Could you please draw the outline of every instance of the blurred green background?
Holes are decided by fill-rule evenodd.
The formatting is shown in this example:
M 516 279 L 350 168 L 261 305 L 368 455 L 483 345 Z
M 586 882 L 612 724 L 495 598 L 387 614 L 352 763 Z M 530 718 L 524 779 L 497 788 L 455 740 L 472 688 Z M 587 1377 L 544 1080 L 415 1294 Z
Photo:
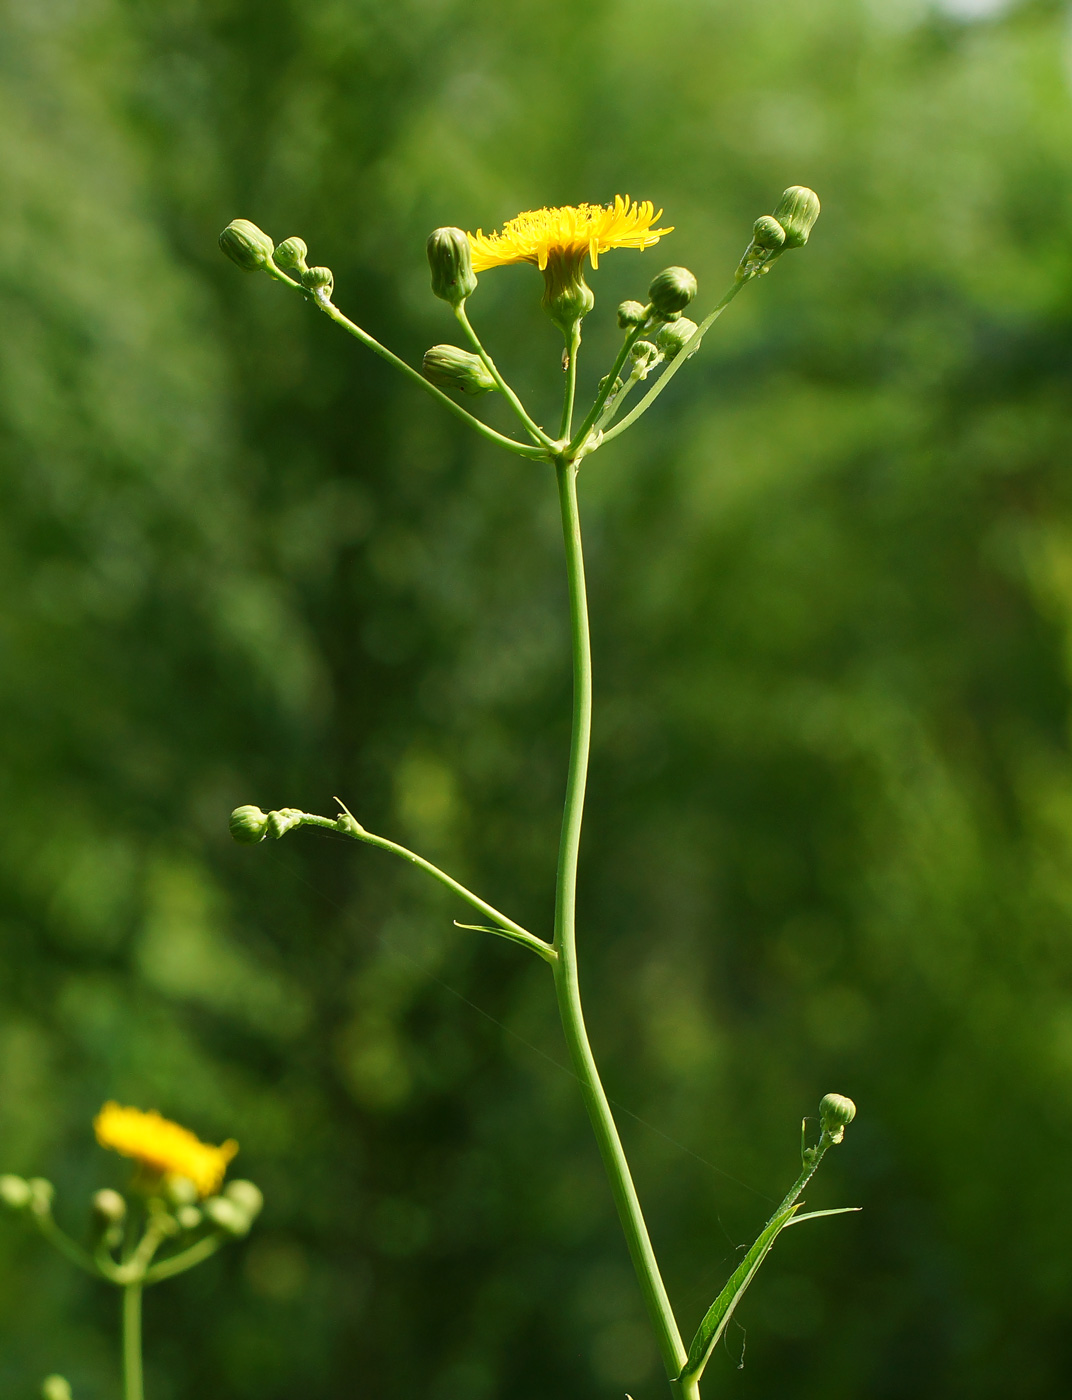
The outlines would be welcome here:
M 94 1146 L 90 1119 L 105 1098 L 162 1110 L 214 1142 L 233 1135 L 268 1207 L 249 1241 L 146 1299 L 149 1400 L 515 1400 L 666 1393 L 559 1033 L 546 968 L 507 944 L 451 927 L 465 909 L 385 855 L 307 832 L 249 850 L 229 843 L 226 815 L 239 802 L 331 812 L 336 792 L 370 828 L 415 845 L 538 932 L 547 930 L 568 729 L 568 649 L 555 497 L 547 470 L 497 454 L 286 291 L 223 260 L 215 235 L 241 214 L 335 269 L 338 304 L 413 362 L 454 325 L 430 291 L 422 243 L 434 225 L 493 228 L 521 209 L 629 194 L 654 200 L 678 230 L 655 251 L 608 255 L 596 275 L 581 378 L 588 394 L 618 344 L 612 310 L 669 261 L 693 267 L 707 307 L 727 285 L 754 220 L 793 182 L 816 187 L 825 208 L 810 245 L 745 293 L 642 424 L 583 468 L 597 686 L 594 770 L 582 865 L 583 974 L 596 1042 L 674 1302 L 689 1332 L 796 1171 L 799 1121 L 828 1089 L 853 1095 L 860 1115 L 807 1199 L 866 1208 L 781 1241 L 707 1374 L 711 1396 L 1036 1400 L 1072 1385 L 1072 758 L 1068 736 L 1072 663 L 1072 99 L 1068 11 L 1054 3 L 792 0 L 771 4 L 443 0 L 6 0 L 0 21 L 0 441 L 0 711 L 5 753 L 0 775 L 0 1169 L 53 1177 L 60 1220 L 83 1231 L 92 1189 L 125 1181 L 122 1162 Z M 28 1400 L 47 1371 L 69 1374 L 78 1400 L 116 1397 L 115 1301 L 12 1219 L 0 1223 L 0 1395 Z M 557 413 L 559 346 L 530 267 L 485 273 L 470 309 L 494 354 L 544 422 Z

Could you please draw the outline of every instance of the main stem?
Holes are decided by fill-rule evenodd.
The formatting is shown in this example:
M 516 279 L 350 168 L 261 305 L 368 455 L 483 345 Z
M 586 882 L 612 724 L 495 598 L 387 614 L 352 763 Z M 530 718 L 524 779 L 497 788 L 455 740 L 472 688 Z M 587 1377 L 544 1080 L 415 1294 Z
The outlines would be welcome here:
M 556 887 L 555 946 L 558 953 L 554 973 L 560 1016 L 571 1059 L 605 1167 L 626 1240 L 666 1371 L 677 1396 L 685 1394 L 675 1382 L 688 1358 L 663 1283 L 625 1155 L 586 1032 L 580 994 L 576 954 L 575 921 L 578 858 L 589 757 L 592 707 L 592 679 L 590 638 L 576 485 L 577 464 L 560 458 L 555 464 L 566 553 L 573 668 L 573 701 L 571 745 Z
M 143 1400 L 142 1350 L 141 1335 L 142 1283 L 127 1284 L 123 1289 L 122 1316 L 122 1341 L 124 1400 Z

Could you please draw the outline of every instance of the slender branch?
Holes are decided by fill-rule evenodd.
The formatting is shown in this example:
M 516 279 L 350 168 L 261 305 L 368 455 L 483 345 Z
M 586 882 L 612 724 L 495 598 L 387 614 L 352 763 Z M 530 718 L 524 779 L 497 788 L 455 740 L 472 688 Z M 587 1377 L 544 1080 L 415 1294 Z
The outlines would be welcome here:
M 646 320 L 631 329 L 625 338 L 612 367 L 584 420 L 571 439 L 568 451 L 572 454 L 584 443 L 592 429 L 600 419 L 601 414 L 633 346 L 641 336 L 646 324 Z
M 182 1273 L 198 1264 L 212 1255 L 225 1243 L 225 1238 L 221 1233 L 207 1236 L 181 1252 L 159 1262 L 146 1270 L 143 1281 L 144 1286 L 149 1286 Z
M 546 452 L 536 446 L 531 447 L 496 431 L 470 413 L 398 356 L 384 346 L 341 312 L 323 291 L 314 292 L 307 289 L 272 263 L 266 270 L 273 279 L 295 289 L 337 324 L 380 357 L 392 365 L 481 435 L 519 455 L 535 460 L 546 460 Z
M 359 841 L 392 853 L 423 870 L 499 925 L 495 932 L 529 948 L 550 963 L 555 964 L 558 956 L 553 946 L 520 926 L 429 861 L 397 843 L 369 832 L 360 825 L 340 801 L 344 813 L 335 820 L 301 812 L 287 811 L 288 825 L 306 825 L 339 832 Z
M 547 449 L 551 449 L 555 446 L 551 439 L 535 422 L 528 413 L 515 392 L 504 379 L 491 357 L 484 348 L 468 318 L 464 303 L 459 303 L 454 309 L 455 315 L 471 344 L 526 429 L 535 442 Z
M 560 956 L 555 966 L 555 983 L 564 1034 L 608 1178 L 626 1240 L 668 1377 L 675 1382 L 688 1358 L 667 1296 L 617 1129 L 600 1078 L 585 1026 L 581 1002 L 576 955 L 575 924 L 577 869 L 590 743 L 592 704 L 592 679 L 589 628 L 576 485 L 576 465 L 561 459 L 556 465 L 566 557 L 571 628 L 574 688 L 571 745 L 556 887 L 555 946 Z
M 735 281 L 714 309 L 698 327 L 657 381 L 631 412 L 612 429 L 604 434 L 604 443 L 614 439 L 647 411 L 699 344 L 704 335 L 750 278 L 746 277 Z
M 571 432 L 576 388 L 578 354 L 581 341 L 581 322 L 579 318 L 571 327 L 567 340 L 567 349 L 566 380 L 560 434 L 560 438 L 564 441 L 569 438 Z
M 92 1255 L 74 1240 L 56 1223 L 51 1214 L 34 1212 L 33 1219 L 42 1235 L 60 1251 L 67 1259 L 78 1267 L 95 1276 L 100 1276 L 101 1271 Z

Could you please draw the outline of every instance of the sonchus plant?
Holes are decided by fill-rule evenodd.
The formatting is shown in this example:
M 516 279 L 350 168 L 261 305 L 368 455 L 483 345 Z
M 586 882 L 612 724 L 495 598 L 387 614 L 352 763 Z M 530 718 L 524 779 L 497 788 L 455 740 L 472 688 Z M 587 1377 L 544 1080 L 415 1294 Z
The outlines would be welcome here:
M 53 1215 L 54 1187 L 46 1179 L 0 1175 L 0 1204 L 25 1216 L 70 1262 L 121 1290 L 123 1400 L 143 1400 L 142 1333 L 142 1296 L 146 1288 L 181 1274 L 210 1257 L 226 1242 L 247 1235 L 264 1202 L 259 1188 L 250 1181 L 234 1180 L 223 1187 L 225 1173 L 239 1146 L 232 1139 L 218 1147 L 201 1142 L 194 1133 L 153 1111 L 146 1112 L 109 1101 L 93 1121 L 98 1144 L 134 1162 L 134 1172 L 126 1195 L 108 1187 L 94 1193 L 85 1241 L 74 1238 L 58 1224 Z M 53 1374 L 42 1383 L 42 1400 L 72 1400 L 67 1379 Z
M 427 240 L 433 292 L 453 310 L 464 345 L 436 344 L 426 353 L 421 372 L 406 363 L 335 306 L 331 270 L 308 264 L 306 242 L 293 236 L 278 245 L 248 220 L 235 220 L 220 236 L 222 250 L 244 270 L 261 270 L 302 297 L 485 438 L 513 454 L 550 467 L 557 487 L 565 549 L 573 670 L 572 726 L 557 869 L 554 927 L 550 938 L 529 931 L 421 856 L 363 826 L 341 802 L 338 817 L 319 816 L 289 807 L 268 812 L 246 805 L 232 813 L 231 831 L 236 841 L 253 844 L 304 826 L 333 831 L 399 856 L 449 888 L 488 922 L 461 925 L 503 936 L 544 960 L 550 971 L 567 1044 L 673 1396 L 681 1400 L 698 1398 L 701 1375 L 736 1306 L 782 1230 L 830 1211 L 800 1214 L 801 1194 L 830 1146 L 840 1142 L 856 1108 L 839 1094 L 821 1100 L 819 1141 L 802 1145 L 802 1173 L 706 1314 L 687 1347 L 665 1288 L 627 1161 L 586 1031 L 579 980 L 575 921 L 578 857 L 590 749 L 592 669 L 577 485 L 581 463 L 639 420 L 701 344 L 705 334 L 744 287 L 765 274 L 786 251 L 803 247 L 819 214 L 819 198 L 805 187 L 786 189 L 773 214 L 759 218 L 729 288 L 698 324 L 684 314 L 697 296 L 697 280 L 685 267 L 668 267 L 651 280 L 646 301 L 625 301 L 617 310 L 623 338 L 613 363 L 578 423 L 575 404 L 582 323 L 595 304 L 584 272 L 610 250 L 651 248 L 669 233 L 652 204 L 618 196 L 613 204 L 541 209 L 520 214 L 495 234 L 440 227 Z M 470 322 L 466 306 L 477 288 L 477 274 L 512 263 L 531 263 L 543 274 L 543 307 L 564 336 L 564 394 L 557 434 L 538 424 L 505 379 Z M 451 396 L 496 394 L 505 398 L 520 425 L 520 438 L 498 432 Z M 629 412 L 622 411 L 639 386 L 646 386 Z

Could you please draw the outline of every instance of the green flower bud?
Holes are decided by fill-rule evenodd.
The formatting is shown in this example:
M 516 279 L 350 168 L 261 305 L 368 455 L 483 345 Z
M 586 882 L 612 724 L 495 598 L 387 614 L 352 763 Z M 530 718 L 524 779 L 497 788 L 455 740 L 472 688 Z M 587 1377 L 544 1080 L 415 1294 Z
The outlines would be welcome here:
M 455 307 L 460 306 L 477 288 L 477 278 L 472 268 L 470 243 L 467 235 L 463 230 L 453 227 L 444 227 L 432 231 L 427 240 L 427 254 L 432 276 L 432 289 L 435 295 Z
M 46 1377 L 42 1383 L 41 1392 L 42 1400 L 72 1400 L 72 1392 L 69 1382 L 62 1376 L 56 1374 Z
M 658 274 L 653 280 L 649 288 L 649 297 L 656 314 L 663 320 L 675 320 L 695 296 L 697 291 L 697 282 L 695 276 L 687 269 L 680 267 L 669 267 Z
M 773 216 L 785 231 L 785 249 L 802 247 L 807 243 L 810 232 L 820 213 L 820 203 L 817 195 L 807 187 L 793 186 L 785 190 Z
M 268 235 L 248 220 L 236 219 L 230 223 L 219 236 L 219 247 L 230 259 L 245 270 L 253 271 L 266 269 L 272 262 L 274 246 Z
M 432 346 L 423 357 L 422 372 L 429 381 L 441 388 L 455 390 L 472 395 L 479 395 L 496 389 L 497 385 L 493 377 L 479 356 L 449 344 Z
M 755 221 L 753 232 L 753 244 L 758 248 L 771 251 L 781 249 L 786 241 L 785 231 L 777 219 L 770 215 L 763 215 Z
M 630 329 L 644 324 L 648 315 L 648 308 L 637 301 L 627 300 L 620 304 L 617 311 L 617 319 L 619 327 L 624 330 Z
M 202 1212 L 194 1205 L 183 1205 L 176 1210 L 175 1217 L 178 1224 L 181 1229 L 188 1232 L 197 1229 L 201 1224 L 203 1219 Z
M 194 1204 L 199 1198 L 199 1193 L 196 1185 L 190 1178 L 180 1175 L 169 1175 L 165 1181 L 164 1194 L 169 1204 L 176 1207 Z
M 677 320 L 664 324 L 658 332 L 655 343 L 668 362 L 674 360 L 697 329 L 697 324 L 685 316 L 679 316 Z M 699 347 L 698 342 L 689 352 L 688 359 Z
M 235 1179 L 226 1186 L 223 1197 L 232 1203 L 252 1222 L 261 1212 L 264 1202 L 263 1194 L 255 1184 L 245 1179 Z
M 92 1199 L 92 1206 L 95 1223 L 102 1228 L 122 1224 L 127 1212 L 127 1204 L 122 1195 L 114 1190 L 106 1188 L 96 1192 Z
M 829 1093 L 822 1098 L 820 1105 L 820 1120 L 823 1133 L 835 1144 L 842 1142 L 845 1127 L 853 1120 L 856 1114 L 856 1106 L 852 1100 L 839 1094 Z
M 303 814 L 300 809 L 280 809 L 282 810 L 269 812 L 267 816 L 267 834 L 274 839 L 279 839 L 290 830 L 300 825 Z
M 213 1197 L 203 1202 L 203 1213 L 211 1224 L 221 1231 L 234 1237 L 240 1237 L 248 1233 L 251 1222 L 249 1216 L 232 1201 L 224 1197 Z
M 40 1216 L 46 1216 L 50 1214 L 55 1191 L 53 1184 L 44 1178 L 31 1178 L 27 1183 L 30 1193 L 29 1208 L 33 1214 Z
M 29 1206 L 32 1196 L 30 1187 L 26 1180 L 18 1176 L 8 1174 L 0 1175 L 0 1205 L 14 1211 L 20 1211 L 25 1209 Z
M 301 275 L 302 285 L 319 299 L 324 300 L 330 300 L 333 290 L 334 282 L 332 270 L 325 267 L 312 267 L 304 271 Z
M 571 335 L 578 322 L 593 309 L 595 298 L 584 277 L 584 253 L 551 248 L 544 271 L 544 291 L 541 304 L 552 320 L 567 336 Z
M 264 839 L 268 828 L 268 816 L 258 807 L 251 805 L 244 805 L 233 810 L 229 822 L 229 829 L 233 839 L 240 844 L 255 844 Z
M 304 274 L 308 270 L 306 261 L 308 251 L 306 243 L 300 237 L 292 236 L 276 247 L 274 253 L 274 258 L 277 265 L 283 269 L 296 271 L 300 274 Z
M 661 358 L 659 350 L 654 343 L 646 340 L 639 340 L 632 345 L 630 352 L 630 356 L 633 362 L 633 374 L 640 380 L 644 380 L 649 372 Z

